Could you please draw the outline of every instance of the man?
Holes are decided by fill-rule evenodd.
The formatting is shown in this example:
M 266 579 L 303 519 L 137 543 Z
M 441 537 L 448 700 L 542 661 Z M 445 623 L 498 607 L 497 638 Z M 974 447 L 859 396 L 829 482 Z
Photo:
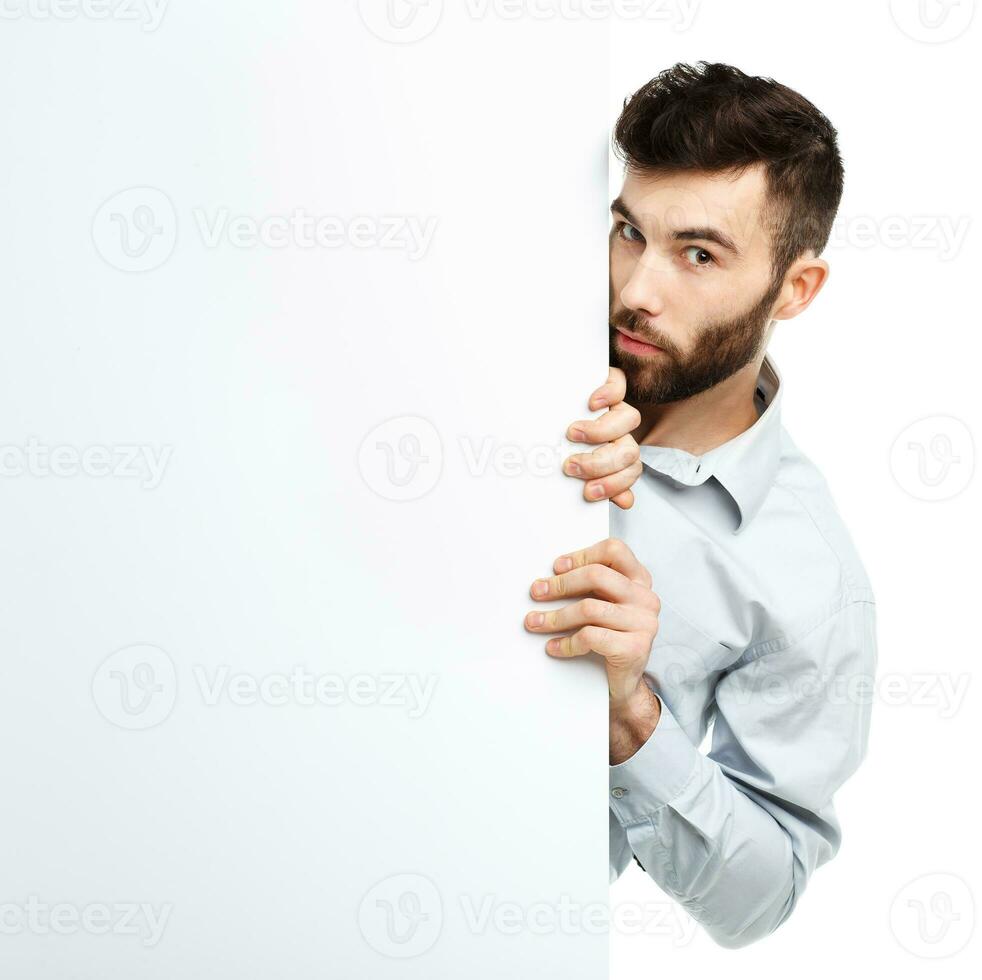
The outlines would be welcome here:
M 642 868 L 723 946 L 740 947 L 769 934 L 789 917 L 813 871 L 836 854 L 841 840 L 832 797 L 866 752 L 875 646 L 875 605 L 870 583 L 820 472 L 796 447 L 780 423 L 782 376 L 765 350 L 776 322 L 803 313 L 828 279 L 828 264 L 821 258 L 841 196 L 843 173 L 834 128 L 810 102 L 783 85 L 716 63 L 663 71 L 627 100 L 614 132 L 615 148 L 626 165 L 610 237 L 611 379 L 591 397 L 590 409 L 609 408 L 601 417 L 572 424 L 569 439 L 605 445 L 566 460 L 566 473 L 585 480 L 586 499 L 611 499 L 612 539 L 556 559 L 553 576 L 533 583 L 533 599 L 573 598 L 564 608 L 528 614 L 526 629 L 551 635 L 546 651 L 560 658 L 597 652 L 605 659 L 610 701 L 610 850 L 612 882 L 635 856 Z M 711 749 L 698 748 L 711 726 Z

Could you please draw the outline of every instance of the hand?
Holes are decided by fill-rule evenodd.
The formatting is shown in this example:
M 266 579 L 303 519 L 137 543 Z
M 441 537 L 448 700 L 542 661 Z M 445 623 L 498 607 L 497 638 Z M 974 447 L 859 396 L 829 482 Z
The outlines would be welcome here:
M 643 470 L 638 445 L 631 434 L 641 423 L 640 412 L 623 401 L 626 391 L 626 378 L 622 369 L 610 367 L 608 381 L 593 393 L 587 404 L 592 412 L 608 406 L 608 411 L 598 418 L 573 422 L 567 431 L 567 438 L 573 442 L 600 443 L 605 444 L 589 453 L 575 453 L 564 461 L 563 470 L 568 475 L 589 481 L 584 488 L 584 498 L 590 501 L 609 499 L 624 510 L 629 509 L 634 504 L 634 495 L 630 488 L 637 480 Z
M 561 658 L 577 657 L 592 652 L 600 654 L 605 660 L 612 714 L 632 712 L 639 703 L 651 701 L 650 690 L 642 678 L 659 625 L 660 599 L 651 589 L 651 576 L 623 541 L 611 537 L 586 549 L 561 556 L 554 563 L 555 576 L 534 581 L 530 591 L 533 599 L 548 600 L 579 596 L 587 596 L 562 608 L 529 613 L 525 620 L 526 629 L 538 633 L 574 632 L 548 640 L 545 648 L 550 655 Z

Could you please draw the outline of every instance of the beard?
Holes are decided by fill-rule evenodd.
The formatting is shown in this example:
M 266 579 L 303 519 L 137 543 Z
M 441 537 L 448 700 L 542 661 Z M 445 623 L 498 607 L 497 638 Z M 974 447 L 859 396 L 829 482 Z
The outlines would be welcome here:
M 634 310 L 622 308 L 609 315 L 610 364 L 623 370 L 627 380 L 626 402 L 634 405 L 667 403 L 685 399 L 708 389 L 730 377 L 757 357 L 770 319 L 768 314 L 781 289 L 782 281 L 770 284 L 767 291 L 751 309 L 733 318 L 708 322 L 699 332 L 693 350 L 687 356 L 663 333 L 645 325 L 645 318 Z M 663 353 L 649 356 L 639 355 L 619 349 L 616 341 L 618 326 L 662 349 Z

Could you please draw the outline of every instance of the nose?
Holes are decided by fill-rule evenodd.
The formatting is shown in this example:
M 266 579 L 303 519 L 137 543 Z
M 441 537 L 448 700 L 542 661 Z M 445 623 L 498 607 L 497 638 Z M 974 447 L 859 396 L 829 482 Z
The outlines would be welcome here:
M 657 268 L 654 262 L 642 256 L 635 264 L 628 279 L 621 290 L 619 296 L 621 302 L 625 307 L 652 317 L 660 315 L 664 309 L 664 293 L 667 282 L 667 271 Z

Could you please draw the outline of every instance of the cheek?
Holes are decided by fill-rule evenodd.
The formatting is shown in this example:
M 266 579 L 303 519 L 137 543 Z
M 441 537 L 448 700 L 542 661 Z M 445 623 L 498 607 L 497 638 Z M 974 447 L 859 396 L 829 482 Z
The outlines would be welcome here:
M 729 288 L 729 284 L 723 276 L 713 276 L 690 273 L 681 273 L 666 279 L 662 292 L 663 311 L 662 326 L 672 335 L 683 350 L 689 351 L 709 324 L 720 319 L 727 319 L 735 301 Z
M 728 319 L 745 309 L 753 299 L 753 293 L 746 282 L 737 277 L 718 271 L 712 274 L 691 276 L 693 281 L 687 292 L 687 307 L 691 312 L 690 321 L 696 328 L 705 323 L 720 319 Z

